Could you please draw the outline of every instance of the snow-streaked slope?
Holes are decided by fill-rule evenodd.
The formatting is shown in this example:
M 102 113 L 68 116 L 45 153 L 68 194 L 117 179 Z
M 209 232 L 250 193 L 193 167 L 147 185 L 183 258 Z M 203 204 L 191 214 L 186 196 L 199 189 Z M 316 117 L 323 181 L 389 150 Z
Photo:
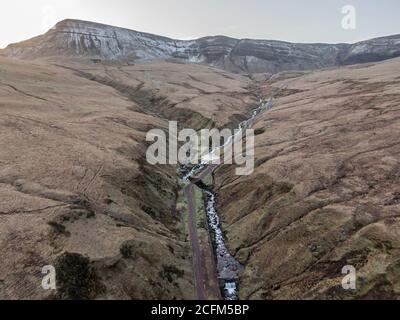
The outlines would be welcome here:
M 18 58 L 29 59 L 52 56 L 80 56 L 103 59 L 151 60 L 157 59 L 179 58 L 190 63 L 203 63 L 230 71 L 251 73 L 264 72 L 278 72 L 284 70 L 305 70 L 366 62 L 378 61 L 400 56 L 400 35 L 374 39 L 354 44 L 301 44 L 278 41 L 266 40 L 236 39 L 223 36 L 216 36 L 187 41 L 174 39 L 136 31 L 96 23 L 77 20 L 63 20 L 44 35 L 22 42 L 8 46 L 1 54 Z
M 351 46 L 342 60 L 343 64 L 351 64 L 358 63 L 379 61 L 400 56 L 400 35 L 393 35 L 395 36 L 382 37 L 360 42 L 355 44 Z
M 10 45 L 6 50 L 10 55 L 22 58 L 35 58 L 44 56 L 63 55 L 71 55 L 88 56 L 96 58 L 111 59 L 127 58 L 138 59 L 149 59 L 166 58 L 179 53 L 185 53 L 194 42 L 190 41 L 180 41 L 154 35 L 111 26 L 95 23 L 76 20 L 64 20 L 44 35 L 16 44 Z

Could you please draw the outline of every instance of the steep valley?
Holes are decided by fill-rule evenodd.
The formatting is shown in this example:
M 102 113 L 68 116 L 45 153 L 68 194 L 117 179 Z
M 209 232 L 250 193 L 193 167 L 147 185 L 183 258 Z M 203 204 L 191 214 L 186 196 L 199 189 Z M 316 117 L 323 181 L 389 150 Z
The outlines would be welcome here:
M 240 299 L 300 299 L 397 298 L 400 293 L 399 209 L 400 129 L 399 122 L 400 108 L 400 79 L 395 71 L 400 69 L 400 59 L 386 62 L 314 72 L 292 79 L 286 74 L 277 75 L 268 85 L 274 87 L 286 86 L 277 98 L 271 111 L 260 116 L 254 126 L 256 134 L 256 170 L 251 176 L 235 177 L 233 168 L 226 166 L 218 169 L 214 175 L 218 198 L 218 207 L 229 248 L 238 260 L 246 266 L 240 281 Z M 349 264 L 357 269 L 357 290 L 343 290 L 342 285 L 342 268 Z
M 209 67 L 160 62 L 131 66 L 115 63 L 94 63 L 89 60 L 72 59 L 29 62 L 0 58 L 0 121 L 1 125 L 0 180 L 0 250 L 2 257 L 0 265 L 0 296 L 6 299 L 31 298 L 184 299 L 194 298 L 194 291 L 190 247 L 183 223 L 181 209 L 177 207 L 179 183 L 175 165 L 151 166 L 145 161 L 146 133 L 153 128 L 168 128 L 167 119 L 178 120 L 182 127 L 225 126 L 247 116 L 255 96 L 249 90 L 251 83 L 248 77 L 230 75 Z M 60 287 L 56 294 L 41 289 L 41 267 L 54 264 L 62 275 Z M 76 274 L 75 266 L 81 264 L 86 272 Z
M 302 44 L 268 40 L 235 39 L 217 36 L 185 41 L 84 21 L 67 19 L 42 36 L 8 46 L 0 55 L 0 299 L 199 299 L 199 292 L 207 298 L 219 298 L 217 274 L 234 265 L 239 299 L 397 299 L 400 295 L 400 76 L 400 35 L 395 35 L 349 44 Z M 179 165 L 150 165 L 146 159 L 146 134 L 154 128 L 168 131 L 169 121 L 177 121 L 180 129 L 233 128 L 250 118 L 255 134 L 255 170 L 250 176 L 235 175 L 236 165 L 222 165 L 197 172 L 202 179 L 182 179 Z M 43 266 L 55 266 L 57 273 L 57 291 L 42 290 Z M 352 265 L 357 273 L 357 290 L 342 289 L 343 269 Z M 212 232 L 219 232 L 220 251 L 230 259 L 219 264 L 212 251 Z M 273 100 L 272 107 L 252 118 L 254 108 Z M 212 188 L 207 199 L 195 183 Z M 215 222 L 215 229 L 207 223 L 206 209 Z M 194 248 L 193 241 L 197 237 L 200 248 Z

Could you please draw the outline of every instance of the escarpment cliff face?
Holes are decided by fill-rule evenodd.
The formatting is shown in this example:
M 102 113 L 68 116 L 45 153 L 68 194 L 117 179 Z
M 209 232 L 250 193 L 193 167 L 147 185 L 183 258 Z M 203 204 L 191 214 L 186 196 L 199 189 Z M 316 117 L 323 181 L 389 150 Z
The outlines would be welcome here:
M 307 70 L 351 64 L 380 61 L 400 56 L 400 35 L 379 38 L 352 44 L 305 44 L 268 40 L 236 39 L 223 36 L 208 37 L 187 41 L 171 39 L 166 37 L 90 22 L 70 19 L 62 21 L 45 34 L 26 41 L 11 45 L 2 51 L 3 55 L 27 59 L 39 58 L 53 56 L 72 56 L 87 57 L 98 59 L 135 61 L 161 59 L 179 59 L 188 63 L 198 63 L 205 64 L 236 73 L 273 73 L 285 70 Z
M 272 110 L 260 116 L 254 127 L 256 134 L 256 170 L 251 176 L 237 178 L 232 167 L 223 167 L 215 173 L 219 209 L 229 248 L 246 267 L 239 284 L 241 299 L 297 299 L 398 298 L 400 294 L 400 203 L 399 199 L 400 165 L 400 77 L 392 71 L 400 68 L 400 59 L 385 62 L 311 73 L 297 78 L 283 80 L 285 75 L 277 76 L 264 91 L 284 87 L 275 101 Z M 344 266 L 353 266 L 357 273 L 356 290 L 343 290 L 342 284 Z

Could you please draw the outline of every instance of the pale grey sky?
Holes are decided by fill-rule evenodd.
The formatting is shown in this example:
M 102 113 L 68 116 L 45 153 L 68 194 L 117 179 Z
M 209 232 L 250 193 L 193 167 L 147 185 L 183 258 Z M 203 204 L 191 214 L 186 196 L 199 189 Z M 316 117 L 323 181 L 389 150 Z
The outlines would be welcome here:
M 65 18 L 72 18 L 99 22 L 157 34 L 179 39 L 197 38 L 203 36 L 220 34 L 240 38 L 276 39 L 297 42 L 354 42 L 374 37 L 400 33 L 400 0 L 394 0 L 245 0 L 82 0 L 2 0 L 0 16 L 0 49 L 11 43 L 21 41 L 43 33 L 52 25 Z M 357 28 L 353 30 L 344 30 L 341 26 L 342 15 L 341 10 L 344 5 L 353 5 L 357 10 Z

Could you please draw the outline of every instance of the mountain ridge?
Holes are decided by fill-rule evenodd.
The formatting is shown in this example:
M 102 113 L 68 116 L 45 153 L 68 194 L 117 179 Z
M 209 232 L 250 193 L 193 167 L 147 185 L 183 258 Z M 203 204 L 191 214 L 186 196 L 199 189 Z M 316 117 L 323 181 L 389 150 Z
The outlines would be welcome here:
M 18 43 L 12 44 L 0 51 L 2 55 L 25 59 L 32 59 L 55 56 L 76 56 L 110 60 L 137 60 L 180 59 L 187 62 L 204 64 L 237 73 L 273 73 L 289 70 L 308 70 L 345 65 L 369 62 L 376 62 L 400 56 L 400 34 L 376 38 L 351 44 L 343 43 L 334 44 L 316 43 L 295 43 L 278 40 L 248 39 L 238 39 L 221 35 L 204 37 L 191 40 L 179 40 L 144 32 L 99 23 L 80 20 L 67 19 L 58 23 L 45 34 Z

